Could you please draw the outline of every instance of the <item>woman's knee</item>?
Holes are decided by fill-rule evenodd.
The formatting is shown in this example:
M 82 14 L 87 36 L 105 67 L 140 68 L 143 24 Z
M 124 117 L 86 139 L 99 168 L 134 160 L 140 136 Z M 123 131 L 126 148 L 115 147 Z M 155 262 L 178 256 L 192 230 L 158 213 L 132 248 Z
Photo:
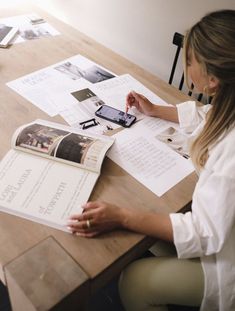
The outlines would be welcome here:
M 123 303 L 127 310 L 144 310 L 161 303 L 161 299 L 158 294 L 161 287 L 161 278 L 156 278 L 156 273 L 153 272 L 158 264 L 162 259 L 153 257 L 149 258 L 138 260 L 128 266 L 122 273 L 119 282 L 119 289 L 120 297 Z
M 150 307 L 168 304 L 176 304 L 199 305 L 202 299 L 204 282 L 203 279 L 203 274 L 200 262 L 200 260 L 181 260 L 174 257 L 153 257 L 139 260 L 129 265 L 123 272 L 120 278 L 119 287 L 120 296 L 123 303 L 127 310 L 139 310 L 150 309 Z
M 149 259 L 143 259 L 136 261 L 129 265 L 122 273 L 119 280 L 119 289 L 120 297 L 124 305 L 127 310 L 143 310 L 143 304 L 146 299 L 145 296 L 146 292 L 145 283 L 146 271 L 144 271 L 146 266 L 145 261 Z

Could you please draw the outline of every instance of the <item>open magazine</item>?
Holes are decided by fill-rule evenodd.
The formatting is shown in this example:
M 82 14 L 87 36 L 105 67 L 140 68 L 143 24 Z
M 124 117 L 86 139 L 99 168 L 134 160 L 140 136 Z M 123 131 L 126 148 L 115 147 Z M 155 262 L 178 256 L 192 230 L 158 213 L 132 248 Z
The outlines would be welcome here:
M 113 143 L 114 139 L 110 137 L 90 134 L 60 124 L 39 120 L 26 125 L 18 129 L 14 134 L 12 140 L 12 148 L 3 159 L 0 164 L 0 211 L 8 213 L 38 222 L 67 232 L 66 223 L 69 215 L 81 212 L 81 204 L 85 203 L 88 199 L 100 174 L 101 167 L 106 153 Z

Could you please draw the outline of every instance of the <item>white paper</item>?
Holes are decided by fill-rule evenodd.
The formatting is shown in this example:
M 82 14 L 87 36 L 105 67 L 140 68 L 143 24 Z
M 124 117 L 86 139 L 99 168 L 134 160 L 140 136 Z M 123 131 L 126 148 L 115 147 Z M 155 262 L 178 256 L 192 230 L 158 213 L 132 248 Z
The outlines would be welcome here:
M 69 215 L 82 212 L 80 206 L 88 200 L 91 191 L 99 175 L 96 173 L 46 159 L 19 151 L 14 150 L 10 150 L 1 162 L 0 169 L 0 210 L 9 213 L 60 229 L 61 230 L 67 231 L 66 224 Z
M 12 138 L 12 148 L 3 159 L 0 163 L 0 211 L 12 214 L 67 231 L 65 226 L 67 218 L 72 214 L 77 213 L 81 213 L 80 205 L 87 201 L 100 174 L 101 167 L 106 153 L 113 143 L 113 138 L 105 136 L 91 135 L 84 135 L 83 131 L 79 131 L 66 126 L 55 123 L 42 120 L 37 120 L 29 124 L 24 125 L 16 130 Z
M 124 130 L 115 135 L 115 142 L 112 148 L 108 153 L 108 156 L 131 175 L 158 196 L 161 196 L 192 172 L 195 170 L 190 160 L 185 158 L 182 154 L 173 150 L 165 143 L 161 142 L 158 138 L 164 132 L 173 125 L 177 131 L 177 125 L 173 123 L 153 118 L 147 118 L 137 123 L 129 129 Z
M 4 18 L 0 19 L 0 23 L 4 24 L 8 26 L 17 27 L 18 29 L 18 33 L 17 35 L 11 43 L 13 44 L 18 43 L 20 43 L 29 40 L 37 39 L 42 37 L 55 36 L 60 34 L 57 30 L 45 21 L 39 24 L 32 24 L 31 21 L 34 18 L 40 18 L 40 17 L 33 13 L 31 14 L 14 16 L 12 17 Z
M 79 123 L 87 118 L 95 117 L 95 112 L 99 106 L 95 105 L 98 102 L 102 102 L 108 105 L 120 110 L 125 111 L 126 103 L 126 97 L 129 92 L 133 90 L 142 94 L 148 98 L 151 102 L 157 103 L 161 105 L 168 105 L 168 104 L 138 81 L 128 74 L 124 75 L 120 76 L 89 86 L 88 90 L 90 90 L 95 96 L 89 100 L 84 100 L 83 102 L 79 102 L 73 98 L 71 98 L 71 94 L 67 93 L 60 94 L 60 98 L 64 101 L 71 104 L 67 106 L 67 108 L 60 112 L 61 115 L 65 120 L 69 124 L 74 127 L 79 127 Z M 114 129 L 121 126 L 116 125 L 113 123 L 105 121 L 100 118 L 96 117 L 101 126 L 99 127 L 94 127 L 88 130 L 104 134 L 108 132 L 112 128 Z M 131 108 L 128 112 L 136 116 L 137 120 L 139 120 L 145 117 L 145 115 L 141 113 L 135 108 Z M 82 92 L 78 88 L 77 93 Z
M 62 111 L 69 110 L 73 105 L 77 104 L 77 100 L 71 95 L 71 93 L 82 89 L 91 87 L 94 84 L 99 83 L 105 79 L 110 79 L 115 76 L 112 72 L 108 71 L 101 66 L 80 55 L 77 55 L 50 66 L 27 75 L 7 83 L 8 86 L 35 105 L 42 110 L 51 116 L 55 116 Z
M 121 110 L 125 110 L 126 102 L 126 98 L 127 94 L 133 90 L 136 92 L 141 94 L 148 98 L 153 103 L 161 105 L 169 105 L 165 101 L 158 96 L 129 74 L 125 74 L 110 80 L 104 81 L 94 87 L 94 92 L 104 100 L 106 104 Z M 143 114 L 139 113 L 136 109 L 132 109 L 132 113 L 136 115 L 137 118 L 143 117 Z

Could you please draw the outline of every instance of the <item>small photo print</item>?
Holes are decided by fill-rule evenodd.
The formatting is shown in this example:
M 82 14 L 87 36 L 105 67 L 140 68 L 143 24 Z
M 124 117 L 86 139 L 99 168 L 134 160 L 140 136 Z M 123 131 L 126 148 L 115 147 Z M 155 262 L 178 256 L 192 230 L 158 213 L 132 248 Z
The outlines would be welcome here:
M 92 105 L 96 107 L 96 109 L 104 104 L 104 102 L 94 93 L 88 88 L 83 89 L 72 93 L 70 94 L 77 99 L 79 103 L 82 103 L 86 105 Z
M 20 134 L 18 136 L 16 142 L 16 146 L 18 146 L 37 151 L 50 155 L 54 155 L 54 150 L 61 139 L 69 133 L 66 131 L 61 130 L 38 124 L 33 124 L 22 130 Z
M 113 78 L 115 76 L 110 73 L 95 65 L 92 66 L 84 70 L 75 65 L 70 62 L 65 63 L 58 66 L 54 67 L 54 69 L 64 74 L 68 77 L 73 80 L 76 80 L 82 78 L 92 83 L 96 83 L 109 79 Z
M 95 122 L 94 125 L 99 125 L 99 129 L 100 129 L 102 134 L 105 134 L 110 131 L 114 130 L 114 128 L 110 121 L 105 120 L 105 121 L 95 116 L 95 112 L 99 109 L 99 107 L 105 104 L 97 95 L 88 88 L 84 88 L 86 89 L 79 90 L 71 93 L 71 94 L 78 102 L 78 104 L 83 113 L 85 113 L 87 116 L 96 117 L 93 119 L 87 121 L 91 121 Z M 89 125 L 89 122 L 86 122 L 85 126 Z
M 64 74 L 69 78 L 73 80 L 77 80 L 83 77 L 84 76 L 84 72 L 77 66 L 69 62 L 66 62 L 66 63 L 59 65 L 53 68 L 56 70 L 63 74 Z
M 85 70 L 85 73 L 84 78 L 90 82 L 93 83 L 103 82 L 102 81 L 110 79 L 114 77 L 114 75 L 95 65 L 93 65 L 93 66 Z
M 34 27 L 36 28 L 32 28 L 20 29 L 19 31 L 19 35 L 25 40 L 32 40 L 37 39 L 41 37 L 45 37 L 50 36 L 52 35 L 45 29 L 41 27 Z
M 166 144 L 172 149 L 178 153 L 182 156 L 187 159 L 189 158 L 189 153 L 188 148 L 187 137 L 178 131 L 174 128 L 172 127 L 170 127 L 168 128 L 159 134 L 155 136 L 157 139 Z

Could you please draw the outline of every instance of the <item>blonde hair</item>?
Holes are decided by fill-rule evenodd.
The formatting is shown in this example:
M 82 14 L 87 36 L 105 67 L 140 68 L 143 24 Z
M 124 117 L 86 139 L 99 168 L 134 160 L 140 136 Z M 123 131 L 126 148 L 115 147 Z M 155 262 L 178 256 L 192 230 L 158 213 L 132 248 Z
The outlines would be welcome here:
M 187 81 L 187 62 L 190 52 L 193 53 L 196 59 L 201 65 L 206 74 L 216 77 L 219 81 L 219 85 L 211 102 L 212 106 L 207 116 L 205 125 L 202 131 L 192 144 L 190 152 L 191 158 L 194 164 L 198 170 L 204 167 L 209 155 L 209 149 L 213 147 L 230 129 L 234 127 L 235 121 L 235 10 L 223 10 L 210 13 L 204 17 L 189 30 L 185 37 L 184 46 L 184 57 L 186 81 Z

